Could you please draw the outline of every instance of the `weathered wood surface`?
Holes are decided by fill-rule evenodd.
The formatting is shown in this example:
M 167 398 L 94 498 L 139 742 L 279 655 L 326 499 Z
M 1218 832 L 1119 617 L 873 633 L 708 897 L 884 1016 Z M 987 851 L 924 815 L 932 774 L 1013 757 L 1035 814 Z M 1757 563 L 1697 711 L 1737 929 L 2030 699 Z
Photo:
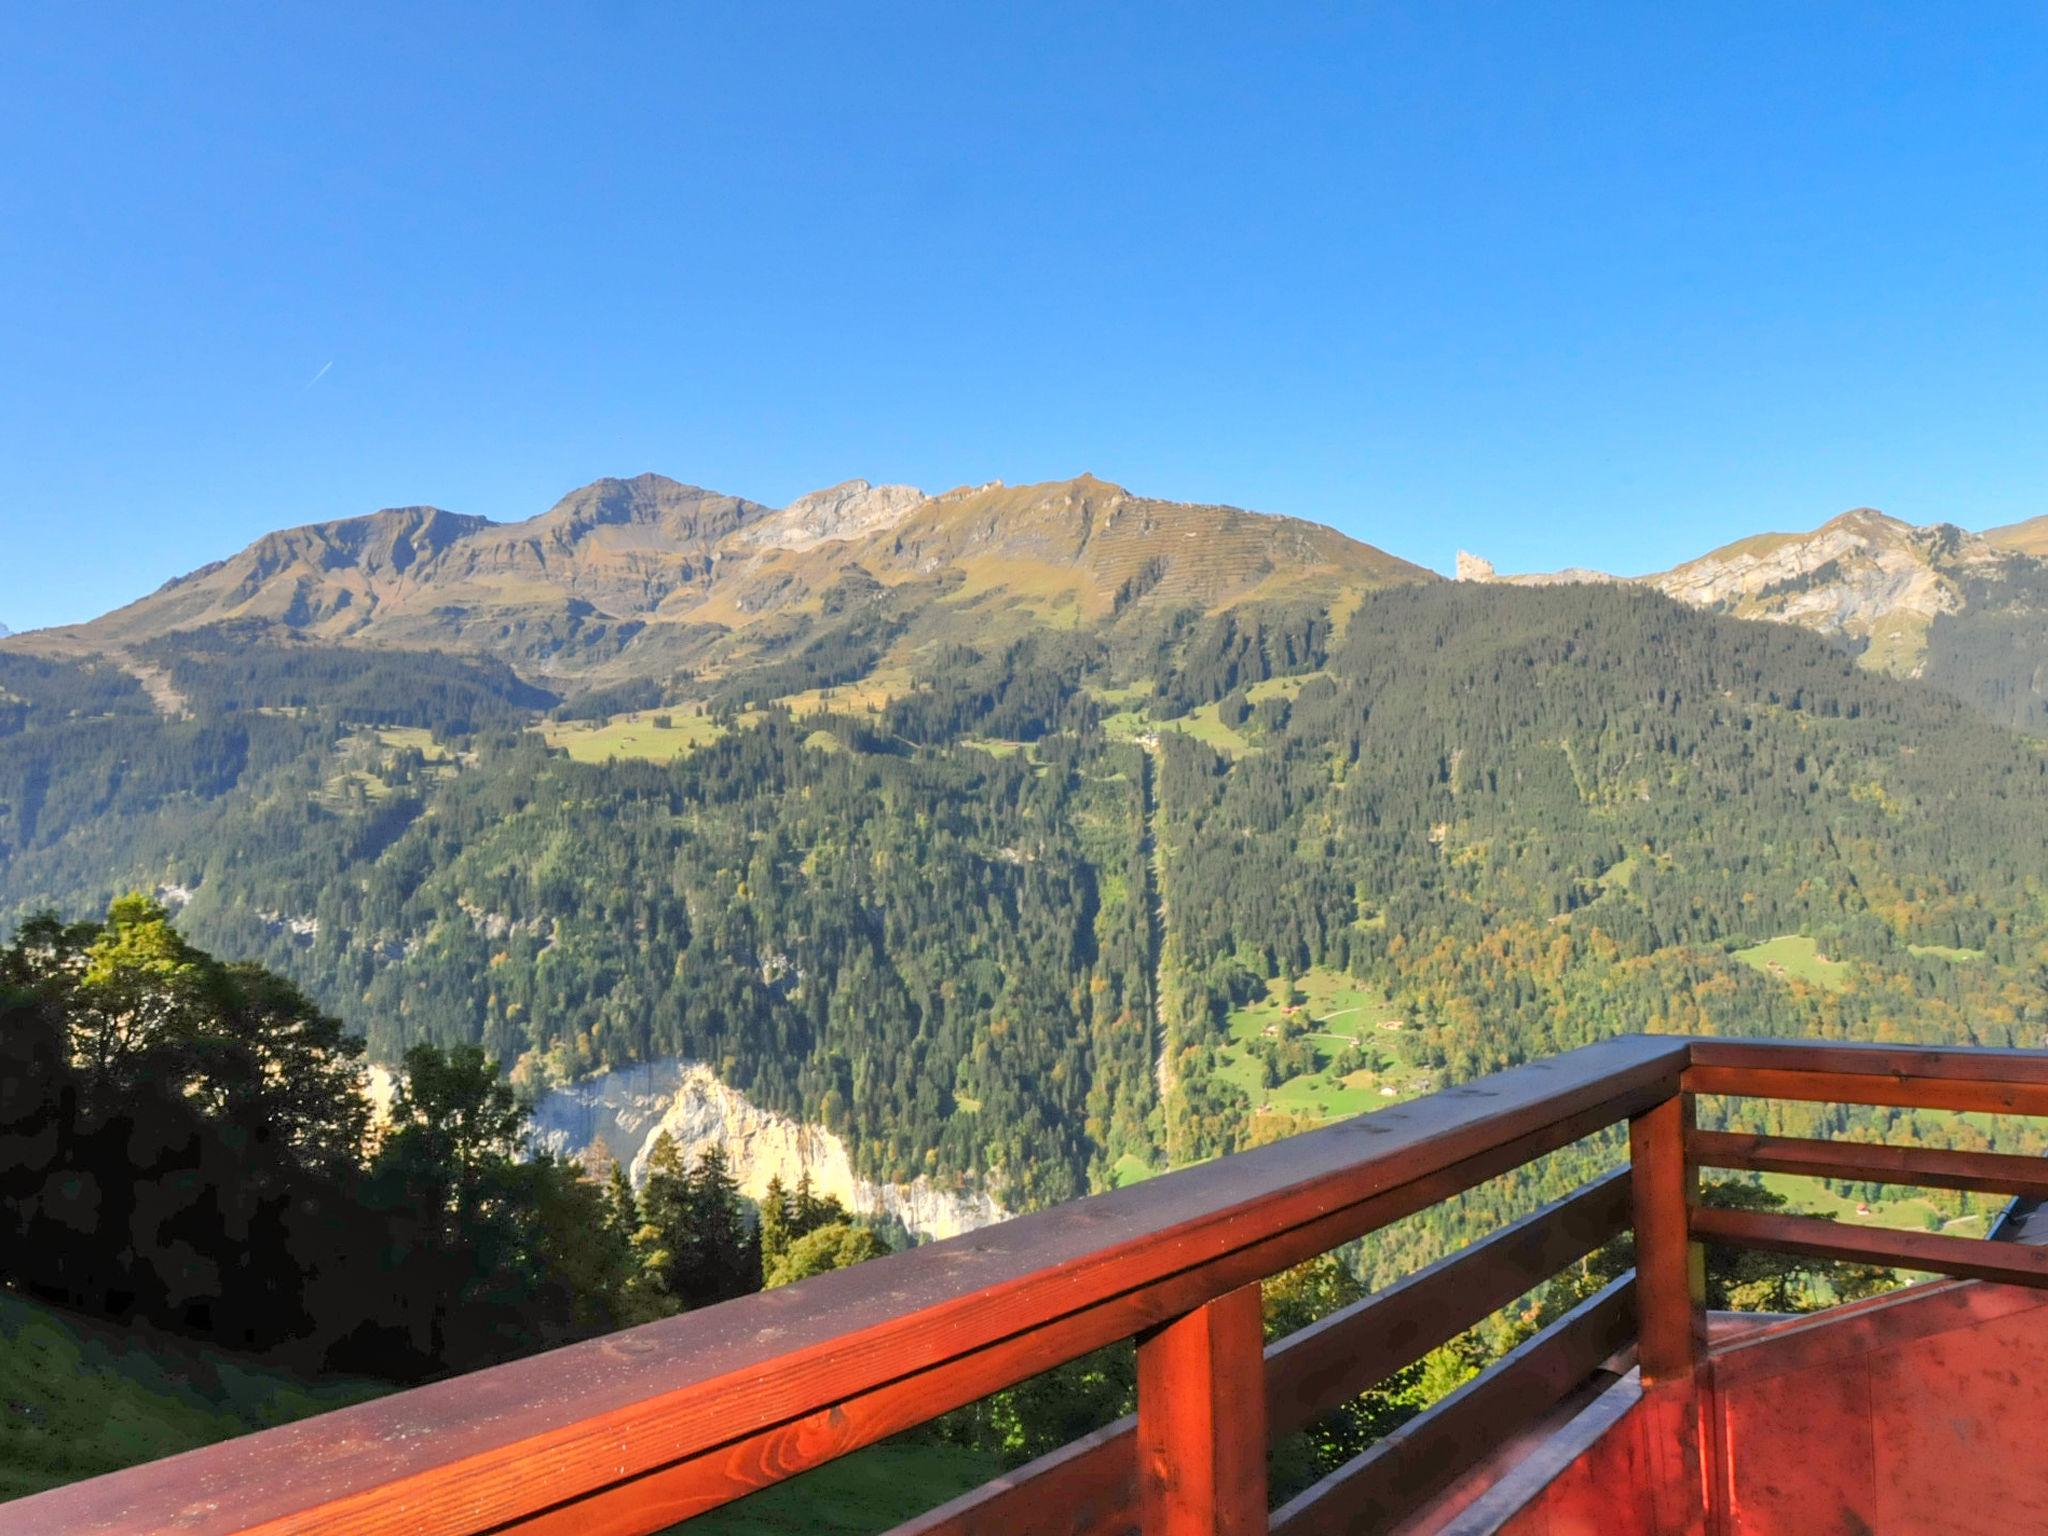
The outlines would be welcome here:
M 1681 1094 L 1633 1118 L 1630 1125 L 1633 1225 L 1635 1235 L 1640 1368 L 1644 1384 L 1692 1380 L 1704 1340 L 1704 1314 L 1693 1287 L 1689 1250 L 1689 1213 L 1693 1181 L 1686 1159 L 1686 1138 L 1692 1127 L 1692 1100 Z
M 1198 1306 L 1391 1219 L 1370 1203 L 1517 1144 L 1539 1144 L 1560 1126 L 1631 1115 L 1672 1091 L 1688 1056 L 1683 1038 L 1619 1038 L 1265 1147 L 862 1266 L 19 1501 L 6 1513 L 50 1533 L 236 1532 L 430 1535 L 510 1530 L 624 1534 L 658 1529 Z
M 1908 1045 L 1877 1046 L 1853 1042 L 1692 1037 L 1689 1057 L 1694 1067 L 1826 1072 L 1921 1081 L 1983 1082 L 2048 1086 L 2048 1051 Z
M 1806 1070 L 1769 1067 L 1694 1065 L 1683 1076 L 1687 1092 L 1773 1099 L 2048 1116 L 2048 1083 L 2017 1077 L 1938 1078 L 1905 1071 Z

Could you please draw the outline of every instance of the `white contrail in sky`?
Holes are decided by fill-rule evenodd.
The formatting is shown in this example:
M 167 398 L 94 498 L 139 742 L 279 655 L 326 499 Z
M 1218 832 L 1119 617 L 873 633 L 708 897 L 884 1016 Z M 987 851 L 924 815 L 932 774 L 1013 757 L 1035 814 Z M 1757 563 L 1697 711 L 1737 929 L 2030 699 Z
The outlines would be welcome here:
M 302 392 L 309 389 L 323 377 L 333 367 L 333 361 L 329 360 L 312 376 L 302 388 Z

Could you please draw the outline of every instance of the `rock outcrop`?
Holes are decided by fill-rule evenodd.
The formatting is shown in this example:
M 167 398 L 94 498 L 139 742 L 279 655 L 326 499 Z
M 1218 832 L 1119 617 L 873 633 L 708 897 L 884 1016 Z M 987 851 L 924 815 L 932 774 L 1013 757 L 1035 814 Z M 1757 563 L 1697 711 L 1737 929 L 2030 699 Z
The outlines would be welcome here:
M 689 1160 L 714 1144 L 724 1148 L 743 1193 L 758 1200 L 775 1177 L 792 1189 L 806 1171 L 818 1193 L 835 1197 L 861 1217 L 892 1220 L 920 1238 L 941 1239 L 1003 1220 L 1007 1214 L 985 1191 L 943 1188 L 924 1176 L 905 1184 L 878 1183 L 857 1175 L 845 1143 L 830 1132 L 756 1106 L 720 1081 L 703 1063 L 673 1058 L 617 1070 L 545 1093 L 534 1108 L 534 1127 L 540 1144 L 565 1154 L 579 1151 L 601 1137 L 640 1183 L 657 1136 L 668 1131 Z
M 752 525 L 734 539 L 736 545 L 754 548 L 776 548 L 801 552 L 827 542 L 846 541 L 896 526 L 927 498 L 924 492 L 910 485 L 874 486 L 864 479 L 854 479 L 798 498 L 783 510 Z

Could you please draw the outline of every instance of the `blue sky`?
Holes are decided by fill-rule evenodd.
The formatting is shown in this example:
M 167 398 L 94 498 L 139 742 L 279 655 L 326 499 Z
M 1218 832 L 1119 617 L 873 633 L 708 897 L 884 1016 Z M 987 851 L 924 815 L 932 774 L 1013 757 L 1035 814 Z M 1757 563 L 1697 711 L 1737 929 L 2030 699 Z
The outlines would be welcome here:
M 928 486 L 1096 473 L 1145 492 L 1309 516 L 1441 569 L 1462 544 L 1515 569 L 1578 563 L 1651 570 L 1757 528 L 1809 526 L 1856 503 L 1979 527 L 2048 512 L 2048 16 L 2037 7 L 1822 5 L 890 6 L 818 5 L 8 7 L 0 11 L 0 621 L 18 627 L 86 618 L 275 527 L 418 501 L 516 519 L 597 475 L 653 470 L 772 502 L 854 475 Z

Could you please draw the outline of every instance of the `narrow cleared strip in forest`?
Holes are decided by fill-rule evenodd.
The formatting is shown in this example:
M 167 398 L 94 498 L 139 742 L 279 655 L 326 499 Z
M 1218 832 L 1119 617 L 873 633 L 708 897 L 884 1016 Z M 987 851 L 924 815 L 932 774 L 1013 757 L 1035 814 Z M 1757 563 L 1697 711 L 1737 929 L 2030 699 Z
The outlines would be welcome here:
M 1166 925 L 1164 859 L 1157 835 L 1158 803 L 1158 773 L 1155 758 L 1160 748 L 1155 737 L 1140 739 L 1142 823 L 1140 848 L 1149 886 L 1144 899 L 1152 980 L 1152 1027 L 1155 1050 L 1155 1075 L 1158 1098 L 1163 1113 L 1171 1087 L 1171 1060 L 1164 1002 L 1166 983 L 1165 936 Z

